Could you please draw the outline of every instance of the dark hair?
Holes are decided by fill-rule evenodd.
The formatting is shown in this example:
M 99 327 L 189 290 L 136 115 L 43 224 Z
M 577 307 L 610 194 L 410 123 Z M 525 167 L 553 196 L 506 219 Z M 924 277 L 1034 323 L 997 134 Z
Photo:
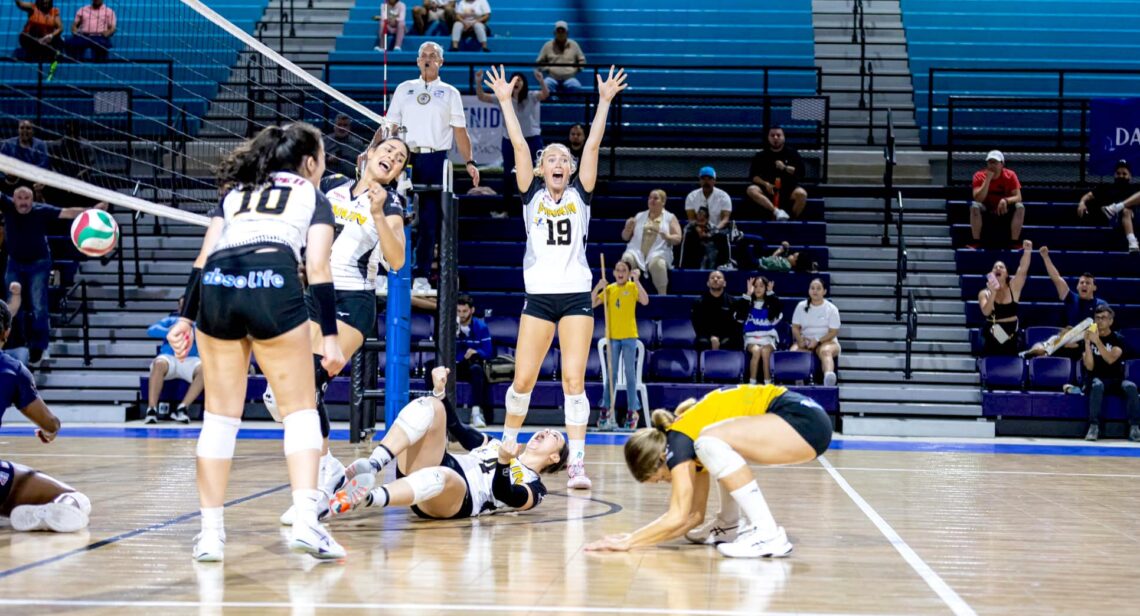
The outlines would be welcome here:
M 581 123 L 574 123 L 569 127 L 568 132 L 568 133 L 575 128 L 580 128 L 585 134 L 586 130 L 585 125 Z
M 6 302 L 0 300 L 0 335 L 2 335 L 10 329 L 12 325 L 13 316 L 9 307 Z
M 411 153 L 410 146 L 404 141 L 398 137 L 382 137 L 382 131 L 377 131 L 374 135 L 372 141 L 365 151 L 365 157 L 370 152 L 381 145 L 389 141 L 395 141 L 403 145 L 406 154 L 404 163 L 400 173 L 407 169 L 407 165 L 410 161 Z M 397 182 L 399 177 L 397 173 Z
M 559 453 L 559 460 L 543 469 L 542 474 L 552 474 L 560 471 L 567 467 L 570 454 L 568 440 L 564 434 L 563 437 L 563 443 Z
M 826 293 L 827 287 L 824 283 L 822 279 L 817 277 L 812 279 L 809 283 L 809 289 L 811 283 L 818 281 L 823 288 Z M 809 311 L 812 305 L 810 294 L 808 298 L 805 302 L 805 314 Z
M 1087 278 L 1091 280 L 1095 281 L 1095 277 L 1092 273 L 1088 272 L 1084 272 L 1078 277 L 1081 278 Z
M 473 298 L 468 294 L 462 294 L 457 297 L 456 305 L 465 305 L 470 307 L 474 307 L 475 305 Z
M 294 122 L 283 127 L 269 126 L 263 129 L 253 138 L 236 147 L 218 166 L 216 174 L 220 185 L 225 186 L 243 185 L 254 186 L 266 183 L 272 173 L 280 171 L 297 172 L 306 156 L 315 158 L 321 150 L 321 132 L 311 125 L 303 122 Z
M 784 127 L 781 125 L 777 124 L 773 124 L 768 127 L 765 131 L 765 135 L 769 134 L 772 130 L 779 130 L 784 131 Z
M 1109 305 L 1105 303 L 1106 304 L 1099 304 L 1094 311 L 1094 315 L 1106 313 L 1114 317 L 1115 313 L 1113 309 Z
M 525 74 L 521 72 L 512 73 L 508 82 L 513 83 L 514 78 L 518 77 L 523 86 L 518 95 L 515 95 L 516 101 L 521 105 L 526 103 L 529 89 L 529 82 Z

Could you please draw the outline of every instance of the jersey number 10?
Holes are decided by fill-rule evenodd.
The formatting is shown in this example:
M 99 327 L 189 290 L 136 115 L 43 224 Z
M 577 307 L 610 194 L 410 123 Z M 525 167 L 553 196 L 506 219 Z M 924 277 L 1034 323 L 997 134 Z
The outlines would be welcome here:
M 571 233 L 571 221 L 568 217 L 555 221 L 547 218 L 548 234 L 547 245 L 570 245 Z
M 257 202 L 253 211 L 261 214 L 280 215 L 288 202 L 291 191 L 291 187 L 276 187 L 266 190 L 256 190 L 243 193 L 239 209 L 233 214 L 236 216 L 251 211 L 251 206 L 256 194 Z

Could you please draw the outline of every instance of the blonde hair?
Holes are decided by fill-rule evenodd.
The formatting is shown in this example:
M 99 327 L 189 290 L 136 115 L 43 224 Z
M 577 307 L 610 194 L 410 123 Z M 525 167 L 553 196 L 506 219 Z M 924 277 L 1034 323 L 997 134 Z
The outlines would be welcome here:
M 561 150 L 568 158 L 570 162 L 570 174 L 573 175 L 577 170 L 577 162 L 567 146 L 559 143 L 552 143 L 536 153 L 533 172 L 535 176 L 540 176 L 544 174 L 543 165 L 543 159 L 545 154 L 549 151 L 553 149 Z
M 664 457 L 667 441 L 667 433 L 674 421 L 674 415 L 665 409 L 657 409 L 652 412 L 650 419 L 651 427 L 638 430 L 629 438 L 624 447 L 624 454 L 628 468 L 637 482 L 645 482 L 659 469 L 664 462 Z
M 662 205 L 666 203 L 668 199 L 666 192 L 662 189 L 657 189 L 651 190 L 649 194 L 652 196 L 653 194 L 659 195 Z

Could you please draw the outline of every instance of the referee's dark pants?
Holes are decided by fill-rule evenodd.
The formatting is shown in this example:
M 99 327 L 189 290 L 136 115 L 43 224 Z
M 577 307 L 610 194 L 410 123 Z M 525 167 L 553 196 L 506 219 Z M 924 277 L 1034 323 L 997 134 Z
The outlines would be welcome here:
M 438 189 L 420 192 L 419 199 L 418 225 L 416 231 L 415 251 L 413 269 L 413 277 L 428 277 L 434 254 L 434 249 L 439 237 L 441 219 L 440 206 L 440 193 Z M 443 181 L 443 162 L 447 157 L 446 150 L 426 153 L 413 153 L 411 158 L 412 170 L 412 181 L 415 189 L 428 185 L 439 186 Z

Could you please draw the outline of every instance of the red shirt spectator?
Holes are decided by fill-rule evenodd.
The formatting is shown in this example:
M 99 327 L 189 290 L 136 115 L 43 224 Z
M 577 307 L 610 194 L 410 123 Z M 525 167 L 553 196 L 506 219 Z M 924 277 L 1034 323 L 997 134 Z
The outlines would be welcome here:
M 1003 167 L 998 175 L 997 173 L 990 182 L 988 193 L 981 202 L 985 205 L 987 210 L 993 211 L 997 207 L 999 200 L 1008 198 L 1021 188 L 1018 177 L 1013 170 Z M 987 170 L 983 169 L 976 172 L 973 177 L 972 187 L 976 189 L 982 186 L 985 181 Z

